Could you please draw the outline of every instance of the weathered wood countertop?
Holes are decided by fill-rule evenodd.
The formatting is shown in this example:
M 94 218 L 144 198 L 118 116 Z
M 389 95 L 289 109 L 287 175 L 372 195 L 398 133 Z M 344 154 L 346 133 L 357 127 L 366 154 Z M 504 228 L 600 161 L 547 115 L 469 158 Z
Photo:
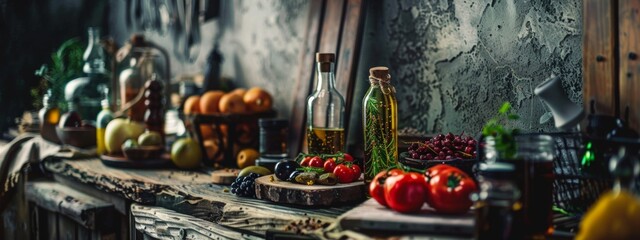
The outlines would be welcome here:
M 186 171 L 171 169 L 141 170 L 135 169 L 119 169 L 106 166 L 97 158 L 77 160 L 56 159 L 44 162 L 45 168 L 56 175 L 82 183 L 90 185 L 101 191 L 108 192 L 142 205 L 160 207 L 220 225 L 225 228 L 255 236 L 264 237 L 266 230 L 273 229 L 282 230 L 291 222 L 305 220 L 309 218 L 328 223 L 334 222 L 338 216 L 355 206 L 351 205 L 331 208 L 317 208 L 301 207 L 275 204 L 267 201 L 238 197 L 230 193 L 226 187 L 211 183 L 210 174 L 206 172 Z M 229 235 L 231 239 L 235 235 Z

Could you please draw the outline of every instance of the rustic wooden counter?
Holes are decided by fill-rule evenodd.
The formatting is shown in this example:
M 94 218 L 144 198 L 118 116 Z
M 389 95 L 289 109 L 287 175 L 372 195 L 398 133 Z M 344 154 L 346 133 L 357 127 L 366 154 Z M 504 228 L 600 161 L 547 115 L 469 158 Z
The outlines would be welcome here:
M 122 212 L 130 212 L 135 219 L 138 230 L 155 237 L 168 238 L 172 231 L 162 232 L 157 226 L 164 226 L 168 228 L 190 229 L 209 238 L 222 238 L 237 239 L 241 234 L 246 238 L 265 238 L 267 230 L 282 230 L 291 223 L 309 219 L 329 224 L 335 222 L 337 217 L 356 205 L 328 208 L 315 208 L 279 205 L 260 200 L 238 197 L 230 193 L 226 186 L 211 184 L 209 172 L 186 171 L 171 169 L 141 170 L 113 168 L 103 165 L 99 158 L 80 160 L 69 160 L 61 159 L 45 161 L 45 168 L 53 174 L 56 180 L 82 189 L 93 188 L 120 198 L 122 203 L 114 205 Z M 172 213 L 204 220 L 184 222 L 184 218 L 172 216 Z M 145 227 L 151 228 L 155 231 L 146 231 Z

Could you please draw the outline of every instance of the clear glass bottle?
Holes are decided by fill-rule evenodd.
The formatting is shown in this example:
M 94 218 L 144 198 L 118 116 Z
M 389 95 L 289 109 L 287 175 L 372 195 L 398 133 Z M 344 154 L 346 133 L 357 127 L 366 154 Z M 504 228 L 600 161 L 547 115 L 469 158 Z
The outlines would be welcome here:
M 478 180 L 479 184 L 479 193 L 471 195 L 474 202 L 474 210 L 476 222 L 475 227 L 475 239 L 481 240 L 488 239 L 494 240 L 507 239 L 517 239 L 522 238 L 522 233 L 514 232 L 514 214 L 522 209 L 522 205 L 519 201 L 520 195 L 520 191 L 517 187 L 514 181 L 515 177 L 515 168 L 512 164 L 499 162 L 490 164 L 484 163 L 480 164 Z
M 395 95 L 395 89 L 390 83 L 390 76 L 388 67 L 375 67 L 370 69 L 369 81 L 371 85 L 365 95 L 363 102 L 364 150 L 365 155 L 364 164 L 364 178 L 366 183 L 370 182 L 374 178 L 376 174 L 397 163 L 398 154 L 397 117 L 397 101 Z
M 40 120 L 40 128 L 41 136 L 46 140 L 56 143 L 60 143 L 60 140 L 57 135 L 55 128 L 59 121 L 61 116 L 61 112 L 55 103 L 52 95 L 52 91 L 49 89 L 43 98 L 43 108 L 39 110 L 38 116 Z
M 105 139 L 105 131 L 108 124 L 114 118 L 113 113 L 110 108 L 110 103 L 108 99 L 108 90 L 109 89 L 105 88 L 104 93 L 104 98 L 101 103 L 102 107 L 102 111 L 98 114 L 96 122 L 96 134 L 97 140 L 96 142 L 97 148 L 96 150 L 98 155 L 106 154 Z
M 344 152 L 345 148 L 344 118 L 345 108 L 345 102 L 343 96 L 335 89 L 335 54 L 331 53 L 316 53 L 317 75 L 317 85 L 315 91 L 307 98 L 307 133 L 308 153 L 321 154 L 334 154 L 340 152 Z
M 96 117 L 101 108 L 102 95 L 100 91 L 101 88 L 108 86 L 109 80 L 105 66 L 104 50 L 100 44 L 100 32 L 99 28 L 88 28 L 88 35 L 89 43 L 84 53 L 83 58 L 84 62 L 83 69 L 85 76 L 69 81 L 65 87 L 65 99 L 70 105 L 75 105 L 80 115 L 91 118 Z

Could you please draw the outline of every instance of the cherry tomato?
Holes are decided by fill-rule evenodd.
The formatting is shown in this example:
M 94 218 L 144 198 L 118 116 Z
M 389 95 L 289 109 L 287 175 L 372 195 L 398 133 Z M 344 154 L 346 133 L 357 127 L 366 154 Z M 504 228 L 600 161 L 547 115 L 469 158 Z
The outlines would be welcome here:
M 369 186 L 369 195 L 373 198 L 380 204 L 386 207 L 387 205 L 385 198 L 384 191 L 384 183 L 388 177 L 403 174 L 403 171 L 399 169 L 392 169 L 388 171 L 383 171 L 377 174 L 372 181 Z
M 344 161 L 347 162 L 352 162 L 354 161 L 353 157 L 349 154 L 348 153 L 344 153 Z
M 424 176 L 418 173 L 407 173 L 401 175 L 391 176 L 387 178 L 384 184 L 384 190 L 385 200 L 389 207 L 394 210 L 403 213 L 417 212 L 421 209 L 425 201 L 426 196 L 426 192 Z
M 334 173 L 337 177 L 340 183 L 349 183 L 353 181 L 353 173 L 352 169 L 347 166 L 343 164 L 339 164 L 334 168 L 333 175 Z
M 322 168 L 324 163 L 324 161 L 319 156 L 315 156 L 311 158 L 309 162 L 309 166 L 312 167 Z
M 427 203 L 438 212 L 442 213 L 455 214 L 467 212 L 472 204 L 469 195 L 477 190 L 477 184 L 467 174 L 456 168 L 447 169 L 433 176 L 428 182 L 429 188 Z
M 325 160 L 323 167 L 324 167 L 324 171 L 327 173 L 332 173 L 336 166 L 337 165 L 334 158 L 327 158 L 329 159 Z
M 300 166 L 305 167 L 309 166 L 309 163 L 312 157 L 308 156 L 306 157 L 300 162 Z
M 356 164 L 352 164 L 350 167 L 353 173 L 353 180 L 351 181 L 357 181 L 359 178 L 361 174 L 361 170 L 359 166 Z

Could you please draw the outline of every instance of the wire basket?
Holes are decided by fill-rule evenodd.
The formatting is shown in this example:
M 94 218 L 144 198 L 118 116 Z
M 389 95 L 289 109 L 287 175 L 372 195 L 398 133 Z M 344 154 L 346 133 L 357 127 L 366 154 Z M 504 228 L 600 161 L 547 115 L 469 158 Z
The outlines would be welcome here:
M 608 169 L 609 159 L 616 153 L 618 148 L 625 143 L 607 140 L 602 140 L 590 139 L 579 133 L 547 133 L 554 139 L 555 149 L 554 174 L 555 174 L 553 201 L 555 206 L 568 212 L 576 214 L 582 214 L 597 200 L 602 193 L 610 189 L 613 184 L 613 178 L 610 174 Z M 601 154 L 595 158 L 599 164 L 587 169 L 583 167 L 583 157 L 585 153 L 585 146 L 590 144 L 597 145 Z M 635 182 L 635 190 L 638 191 L 640 181 L 636 177 Z M 637 149 L 636 145 L 630 149 Z
M 236 168 L 237 166 L 235 159 L 239 150 L 246 148 L 258 149 L 258 120 L 261 118 L 272 118 L 276 116 L 276 112 L 272 110 L 267 112 L 234 114 L 220 114 L 204 115 L 198 114 L 185 116 L 189 123 L 189 129 L 198 142 L 203 153 L 203 161 L 206 166 L 215 166 L 231 168 Z M 203 128 L 208 126 L 209 130 Z M 204 132 L 212 132 L 207 134 Z

